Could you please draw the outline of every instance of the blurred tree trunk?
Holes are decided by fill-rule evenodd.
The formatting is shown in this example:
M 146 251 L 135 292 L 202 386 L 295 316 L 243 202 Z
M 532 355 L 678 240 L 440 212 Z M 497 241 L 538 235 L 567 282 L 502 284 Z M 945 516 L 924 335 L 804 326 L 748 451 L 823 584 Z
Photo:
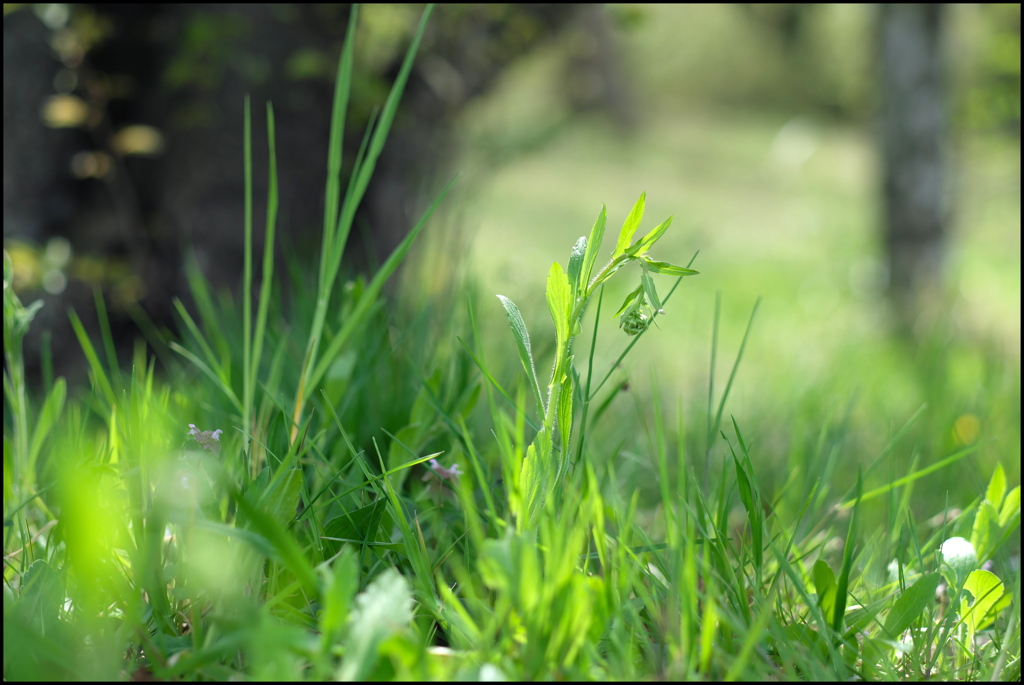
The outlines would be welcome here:
M 938 4 L 884 4 L 879 13 L 881 85 L 881 135 L 884 187 L 884 234 L 888 260 L 890 297 L 903 324 L 910 325 L 925 300 L 941 289 L 948 230 L 946 199 L 947 163 L 945 146 L 947 115 L 944 97 L 944 75 L 941 32 L 945 8 Z
M 81 371 L 81 354 L 64 312 L 72 306 L 93 331 L 91 286 L 102 287 L 114 336 L 128 352 L 136 329 L 127 309 L 138 305 L 159 328 L 174 322 L 173 295 L 189 300 L 182 245 L 189 246 L 214 289 L 238 286 L 243 262 L 242 223 L 244 208 L 242 123 L 244 96 L 251 93 L 253 118 L 254 250 L 261 255 L 267 182 L 264 102 L 275 103 L 280 205 L 277 237 L 315 264 L 321 223 L 325 166 L 336 66 L 350 11 L 346 5 L 162 4 L 127 5 L 73 4 L 62 18 L 43 24 L 44 7 L 15 7 L 4 19 L 4 236 L 41 245 L 54 236 L 68 240 L 75 255 L 99 256 L 105 273 L 123 273 L 124 298 L 112 277 L 42 294 L 46 303 L 26 341 L 26 362 L 32 379 L 40 367 L 38 337 L 45 328 L 53 331 L 54 372 L 65 376 Z M 428 26 L 388 140 L 360 208 L 346 250 L 346 263 L 355 270 L 369 269 L 385 259 L 415 223 L 431 194 L 447 180 L 462 110 L 476 97 L 487 92 L 511 64 L 560 32 L 580 10 L 576 4 L 441 5 Z M 374 106 L 383 102 L 402 61 L 421 9 L 407 5 L 365 6 L 356 45 L 356 69 L 344 146 L 346 160 L 353 159 Z M 114 132 L 141 123 L 161 133 L 164 151 L 144 156 L 122 155 L 111 147 Z M 90 113 L 71 128 L 46 128 L 38 113 L 61 82 L 60 95 L 73 96 Z M 105 174 L 73 175 L 72 159 L 80 152 L 114 161 Z

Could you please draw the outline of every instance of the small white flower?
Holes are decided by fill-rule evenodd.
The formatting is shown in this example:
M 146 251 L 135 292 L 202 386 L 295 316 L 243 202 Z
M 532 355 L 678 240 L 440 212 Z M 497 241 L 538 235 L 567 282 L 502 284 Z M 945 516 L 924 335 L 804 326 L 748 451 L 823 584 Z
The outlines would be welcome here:
M 972 560 L 976 559 L 976 553 L 972 544 L 964 538 L 960 537 L 953 537 L 946 540 L 941 546 L 941 550 L 944 560 L 948 563 L 952 564 L 962 558 L 967 558 Z
M 220 435 L 223 431 L 220 429 L 213 431 L 199 431 L 194 424 L 189 424 L 190 429 L 188 432 L 199 444 L 203 448 L 208 450 L 216 456 L 219 456 L 221 446 L 219 441 Z
M 967 540 L 961 537 L 952 537 L 943 542 L 940 549 L 944 563 L 952 569 L 959 584 L 976 568 L 977 564 L 976 552 L 972 544 Z
M 455 482 L 462 473 L 458 464 L 453 464 L 450 468 L 446 468 L 440 465 L 436 459 L 430 459 L 428 463 L 434 474 L 443 479 Z M 430 479 L 431 473 L 424 474 L 423 480 L 426 481 Z

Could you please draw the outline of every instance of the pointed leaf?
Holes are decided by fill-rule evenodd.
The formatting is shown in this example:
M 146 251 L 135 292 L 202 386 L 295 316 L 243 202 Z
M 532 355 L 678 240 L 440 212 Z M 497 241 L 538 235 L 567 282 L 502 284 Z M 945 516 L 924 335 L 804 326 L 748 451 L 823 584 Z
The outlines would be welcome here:
M 663 235 L 672 223 L 673 217 L 670 217 L 652 230 L 641 239 L 636 242 L 625 251 L 625 254 L 632 255 L 636 255 L 641 254 L 649 250 Z
M 656 273 L 673 276 L 686 276 L 699 274 L 698 271 L 664 262 L 653 260 L 645 256 L 640 257 L 650 271 Z
M 643 287 L 642 285 L 627 295 L 622 305 L 613 317 L 614 318 L 618 317 L 628 310 L 638 298 L 640 298 L 643 291 Z
M 354 681 L 366 680 L 380 659 L 380 647 L 389 637 L 406 631 L 413 618 L 414 600 L 408 581 L 396 570 L 389 568 L 370 584 L 365 591 L 357 596 L 350 616 L 348 638 L 345 642 L 346 654 L 337 675 L 339 680 Z
M 581 278 L 587 247 L 587 241 L 586 237 L 581 237 L 574 246 L 568 264 L 568 274 L 570 285 L 572 289 L 572 298 L 574 302 L 578 298 L 580 290 Z
M 1019 515 L 1021 506 L 1021 499 L 1020 486 L 1016 486 L 1007 494 L 1003 502 L 999 517 L 999 523 L 1000 527 L 1006 527 L 1013 518 Z
M 527 329 L 520 312 L 514 303 L 509 299 L 501 295 L 497 295 L 504 308 L 518 348 L 520 353 L 520 358 L 530 380 L 538 406 L 538 414 L 543 417 L 544 413 L 543 399 L 532 356 L 532 350 Z
M 569 319 L 572 305 L 571 292 L 568 276 L 559 263 L 554 262 L 549 273 L 546 293 L 549 309 L 555 326 L 557 340 L 560 348 L 568 340 L 570 329 Z
M 589 284 L 599 249 L 600 249 L 603 238 L 607 216 L 606 206 L 604 204 L 600 213 L 593 227 L 587 243 L 585 256 L 581 276 L 582 289 L 585 290 Z
M 645 205 L 646 194 L 644 191 L 638 199 L 623 225 L 618 240 L 615 250 L 612 256 L 613 259 L 625 253 L 627 249 L 630 245 L 633 237 L 641 222 Z
M 998 577 L 988 571 L 977 569 L 970 573 L 964 585 L 964 590 L 970 593 L 974 600 L 972 604 L 968 606 L 965 598 L 961 603 L 960 614 L 967 625 L 971 635 L 991 624 L 1001 610 L 1010 605 L 1010 598 L 1005 592 L 1003 584 Z
M 559 456 L 559 478 L 564 469 L 564 465 L 569 453 L 573 415 L 573 383 L 571 375 L 567 375 L 562 384 L 558 400 L 558 428 L 560 436 L 561 452 Z M 572 368 L 572 359 L 570 358 L 568 367 Z
M 45 439 L 61 415 L 66 397 L 66 383 L 64 377 L 60 377 L 55 380 L 52 388 L 45 401 L 36 421 L 29 450 L 29 463 L 34 464 Z
M 1006 482 L 1005 475 L 1001 464 L 997 463 L 986 492 L 986 500 L 992 504 L 997 510 L 1001 504 L 1005 493 Z
M 351 604 L 358 588 L 359 580 L 359 571 L 354 551 L 350 547 L 336 559 L 332 561 L 330 569 L 321 565 L 319 570 L 324 581 L 321 593 L 322 610 L 318 618 L 322 641 L 328 645 L 333 644 L 347 620 Z
M 834 573 L 825 561 L 820 559 L 815 562 L 812 571 L 812 578 L 818 600 L 818 604 L 827 620 L 831 619 L 835 604 L 836 582 Z
M 659 313 L 663 313 L 663 309 L 652 279 L 646 271 L 641 276 L 642 287 L 652 307 Z
M 921 577 L 896 600 L 885 621 L 884 629 L 890 639 L 898 639 L 903 632 L 907 630 L 926 608 L 935 603 L 935 593 L 942 576 L 938 573 L 930 573 Z
M 387 499 L 381 498 L 368 505 L 331 519 L 324 526 L 323 534 L 324 542 L 324 559 L 334 556 L 340 548 L 343 540 L 355 540 L 367 542 L 375 541 L 377 531 L 386 508 Z
M 538 454 L 537 445 L 551 444 L 547 438 L 538 434 L 538 439 L 528 447 L 526 456 L 522 464 L 522 469 L 520 473 L 519 488 L 521 499 L 521 511 L 515 512 L 517 520 L 517 529 L 524 530 L 530 526 L 530 521 L 539 501 L 543 501 L 547 488 L 545 469 Z
M 301 469 L 290 469 L 276 484 L 269 481 L 269 467 L 265 467 L 260 475 L 263 484 L 258 492 L 254 491 L 254 495 L 258 495 L 260 507 L 279 525 L 285 526 L 295 517 L 303 481 Z M 257 503 L 254 496 L 253 503 Z

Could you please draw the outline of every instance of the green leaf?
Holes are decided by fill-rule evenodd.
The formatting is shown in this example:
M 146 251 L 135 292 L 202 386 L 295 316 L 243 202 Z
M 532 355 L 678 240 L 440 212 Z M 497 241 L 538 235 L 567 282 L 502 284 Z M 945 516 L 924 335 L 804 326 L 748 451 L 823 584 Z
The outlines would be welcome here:
M 571 290 L 568 277 L 564 270 L 558 262 L 554 262 L 549 273 L 546 292 L 548 305 L 555 327 L 559 348 L 563 348 L 569 337 L 570 327 L 569 319 L 571 314 L 572 302 Z
M 983 560 L 989 558 L 993 543 L 998 538 L 998 513 L 990 501 L 984 501 L 980 503 L 975 518 L 971 538 L 971 543 L 975 548 L 978 558 Z
M 633 237 L 641 222 L 645 205 L 646 194 L 644 191 L 638 199 L 623 225 L 614 251 L 612 257 L 614 259 L 624 254 L 629 247 Z
M 29 464 L 34 464 L 45 439 L 61 415 L 66 397 L 66 383 L 64 377 L 56 378 L 52 388 L 46 399 L 37 419 L 29 450 Z
M 356 597 L 349 623 L 348 638 L 345 642 L 346 654 L 338 673 L 338 679 L 349 681 L 365 680 L 378 662 L 380 645 L 387 639 L 408 629 L 413 617 L 414 600 L 407 580 L 394 569 L 389 568 L 370 584 L 365 591 Z
M 834 573 L 825 561 L 820 559 L 815 562 L 812 572 L 812 578 L 818 600 L 818 604 L 827 620 L 831 619 L 835 606 L 836 582 Z
M 641 286 L 645 292 L 652 307 L 659 313 L 663 313 L 663 308 L 660 300 L 658 297 L 653 280 L 645 270 L 641 275 Z
M 86 357 L 93 375 L 92 379 L 94 387 L 98 386 L 109 406 L 113 407 L 116 403 L 116 397 L 104 369 L 84 327 L 74 310 L 69 310 L 68 315 L 75 333 Z
M 857 531 L 859 519 L 859 509 L 862 493 L 862 479 L 859 469 L 855 489 L 856 495 L 847 535 L 844 543 L 843 558 L 841 569 L 837 580 L 836 601 L 835 611 L 832 617 L 832 627 L 836 634 L 842 633 L 842 627 L 845 615 L 847 596 L 853 562 L 855 544 L 857 539 Z
M 964 585 L 964 590 L 970 593 L 975 601 L 969 606 L 965 598 L 961 600 L 960 615 L 968 627 L 969 635 L 973 638 L 974 633 L 985 628 L 992 623 L 1000 611 L 1010 605 L 1010 597 L 1006 595 L 1004 587 L 999 578 L 990 572 L 981 569 L 970 572 Z
M 582 289 L 585 291 L 589 284 L 597 257 L 603 238 L 607 216 L 606 206 L 604 204 L 598 217 L 595 222 L 586 245 L 586 251 L 581 276 Z
M 504 308 L 520 354 L 521 361 L 531 382 L 531 386 L 534 392 L 536 401 L 538 405 L 538 413 L 542 418 L 545 414 L 542 394 L 534 365 L 530 340 L 525 323 L 520 312 L 514 303 L 504 295 L 497 295 Z
M 569 453 L 573 415 L 573 382 L 571 374 L 567 374 L 561 386 L 558 404 L 558 428 L 560 436 L 561 452 L 559 459 L 559 474 L 556 479 L 560 476 L 564 468 L 564 463 Z M 570 358 L 568 367 L 572 368 L 572 358 Z
M 568 264 L 568 274 L 570 285 L 572 289 L 572 298 L 574 303 L 578 299 L 580 292 L 581 277 L 587 248 L 587 241 L 586 237 L 581 237 L 574 246 Z
M 622 305 L 613 317 L 614 318 L 618 317 L 630 308 L 637 299 L 640 298 L 643 291 L 643 287 L 642 285 L 627 295 Z
M 272 485 L 270 478 L 270 467 L 265 467 L 245 495 L 246 499 L 254 505 L 258 504 L 272 519 L 276 523 L 284 527 L 296 516 L 296 512 L 299 502 L 299 497 L 303 482 L 302 473 L 300 469 L 291 469 L 270 489 Z
M 896 640 L 908 629 L 924 610 L 935 602 L 935 593 L 942 576 L 938 573 L 930 573 L 921 577 L 896 600 L 888 614 L 884 626 L 884 630 L 890 639 Z
M 526 457 L 523 461 L 519 484 L 522 501 L 522 511 L 517 514 L 517 530 L 525 530 L 533 527 L 537 514 L 544 503 L 549 489 L 552 476 L 551 460 L 552 442 L 551 436 L 542 431 L 538 434 L 528 448 Z
M 624 252 L 628 255 L 636 255 L 641 254 L 649 250 L 663 235 L 671 224 L 673 218 L 670 217 L 660 224 L 642 238 L 636 242 Z
M 1007 495 L 1003 501 L 999 517 L 999 523 L 1000 527 L 1005 528 L 1012 519 L 1020 514 L 1021 504 L 1021 499 L 1020 486 L 1015 486 Z
M 319 569 L 323 578 L 323 586 L 320 594 L 322 606 L 318 619 L 321 636 L 321 643 L 325 649 L 329 649 L 336 641 L 348 618 L 350 606 L 358 588 L 359 570 L 354 550 L 348 548 L 332 562 L 330 567 L 322 566 Z
M 327 559 L 337 553 L 341 546 L 340 540 L 355 540 L 373 543 L 388 502 L 385 498 L 381 498 L 368 505 L 331 519 L 324 525 L 323 538 L 335 538 L 339 540 L 324 539 L 324 555 Z
M 653 260 L 645 256 L 639 257 L 650 271 L 656 273 L 673 276 L 685 276 L 696 275 L 700 273 L 698 271 L 664 262 Z
M 266 554 L 262 540 L 270 543 L 279 556 L 281 561 L 307 590 L 316 591 L 317 579 L 312 567 L 295 537 L 281 524 L 271 516 L 263 512 L 260 507 L 254 506 L 248 494 L 242 496 L 235 492 L 231 492 L 232 498 L 236 503 L 240 514 L 244 516 L 255 535 L 244 535 L 246 530 L 225 526 L 228 531 L 235 531 L 261 553 Z
M 60 621 L 60 611 L 65 599 L 60 574 L 53 570 L 45 560 L 37 559 L 22 573 L 20 590 L 16 606 L 24 613 L 25 617 L 39 633 L 46 634 L 57 631 Z M 5 615 L 8 608 L 7 603 L 8 599 L 5 595 Z
M 992 504 L 995 509 L 998 509 L 1002 502 L 1005 492 L 1006 483 L 1005 474 L 1000 463 L 997 463 L 986 492 L 986 500 Z

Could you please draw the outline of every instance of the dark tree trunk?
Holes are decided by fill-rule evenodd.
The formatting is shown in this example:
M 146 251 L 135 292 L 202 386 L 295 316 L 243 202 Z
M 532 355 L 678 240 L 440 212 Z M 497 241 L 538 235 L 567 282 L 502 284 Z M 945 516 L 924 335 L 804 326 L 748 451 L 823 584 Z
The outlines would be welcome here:
M 880 8 L 881 130 L 884 188 L 884 234 L 888 260 L 890 296 L 905 323 L 910 323 L 924 296 L 935 293 L 941 288 L 948 230 L 946 198 L 947 178 L 946 150 L 947 114 L 944 97 L 944 75 L 941 32 L 945 8 L 938 4 L 885 4 Z
M 215 289 L 238 285 L 242 265 L 243 169 L 242 123 L 244 95 L 252 95 L 254 158 L 254 250 L 261 255 L 267 178 L 264 102 L 274 102 L 280 201 L 277 238 L 316 264 L 335 67 L 350 12 L 346 5 L 152 4 L 144 5 L 75 5 L 69 16 L 86 15 L 85 25 L 107 27 L 72 56 L 54 54 L 54 27 L 44 26 L 32 8 L 24 7 L 4 18 L 4 236 L 40 245 L 53 237 L 66 238 L 75 254 L 101 257 L 105 272 L 126 273 L 123 288 L 110 277 L 86 283 L 83 276 L 59 293 L 26 293 L 27 303 L 41 295 L 46 303 L 25 343 L 29 378 L 38 377 L 40 332 L 53 331 L 54 372 L 61 376 L 80 370 L 81 354 L 64 311 L 76 308 L 88 329 L 94 331 L 92 285 L 103 287 L 114 337 L 129 351 L 135 327 L 127 309 L 137 304 L 158 327 L 173 325 L 172 294 L 188 298 L 182 245 L 193 247 L 199 266 Z M 401 106 L 352 230 L 345 258 L 356 270 L 382 262 L 419 218 L 425 200 L 447 180 L 460 112 L 475 97 L 487 91 L 511 63 L 560 31 L 580 10 L 572 4 L 443 5 L 433 16 L 405 90 Z M 404 57 L 406 34 L 396 28 L 394 55 L 382 48 L 376 62 L 358 58 L 343 158 L 353 160 L 372 108 L 383 101 Z M 75 128 L 47 129 L 40 121 L 40 108 L 54 92 L 56 74 L 74 75 L 70 93 L 86 102 L 92 115 Z M 160 132 L 166 144 L 158 157 L 124 157 L 107 148 L 114 132 L 129 124 L 147 124 Z M 75 152 L 98 150 L 114 160 L 114 174 L 74 179 L 70 170 Z

